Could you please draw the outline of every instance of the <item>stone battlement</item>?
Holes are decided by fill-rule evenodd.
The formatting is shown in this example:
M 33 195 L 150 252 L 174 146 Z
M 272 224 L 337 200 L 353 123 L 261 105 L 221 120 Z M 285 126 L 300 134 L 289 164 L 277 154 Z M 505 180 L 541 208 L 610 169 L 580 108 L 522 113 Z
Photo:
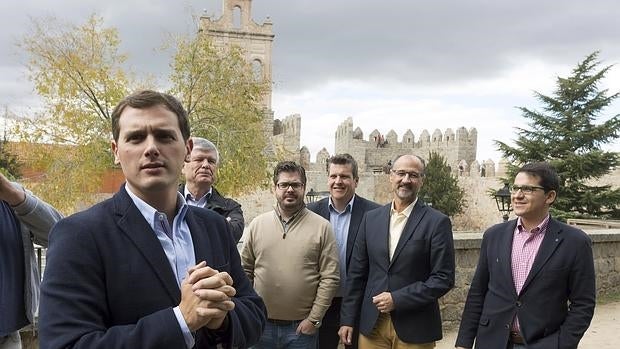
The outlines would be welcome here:
M 397 133 L 392 129 L 385 135 L 374 129 L 365 140 L 363 132 L 359 127 L 354 128 L 353 119 L 349 117 L 337 127 L 335 135 L 335 153 L 348 153 L 358 160 L 361 171 L 372 171 L 385 165 L 388 161 L 401 154 L 414 154 L 427 159 L 430 152 L 436 152 L 442 155 L 450 166 L 455 169 L 462 163 L 469 165 L 476 160 L 477 140 L 477 131 L 474 127 L 468 130 L 464 127 L 459 127 L 455 132 L 449 128 L 443 133 L 437 128 L 432 135 L 426 130 L 422 131 L 417 141 L 412 131 L 408 129 L 399 140 Z

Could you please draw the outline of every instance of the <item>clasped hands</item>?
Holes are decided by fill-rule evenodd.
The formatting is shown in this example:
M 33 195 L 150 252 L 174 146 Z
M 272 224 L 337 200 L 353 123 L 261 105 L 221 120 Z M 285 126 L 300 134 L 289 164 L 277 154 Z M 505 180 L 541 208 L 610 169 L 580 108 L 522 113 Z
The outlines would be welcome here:
M 210 267 L 203 261 L 188 270 L 186 276 L 181 285 L 181 301 L 179 307 L 188 327 L 191 331 L 195 331 L 205 326 L 210 329 L 215 330 L 221 327 L 228 312 L 234 309 L 235 305 L 231 298 L 236 294 L 232 278 L 227 272 L 220 272 Z

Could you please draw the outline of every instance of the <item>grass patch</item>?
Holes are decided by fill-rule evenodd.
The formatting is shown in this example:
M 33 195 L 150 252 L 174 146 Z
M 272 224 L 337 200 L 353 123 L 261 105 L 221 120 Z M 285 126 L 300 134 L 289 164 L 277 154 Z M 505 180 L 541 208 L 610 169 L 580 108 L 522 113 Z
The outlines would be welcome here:
M 597 298 L 597 303 L 600 304 L 606 304 L 616 302 L 620 302 L 620 292 L 613 292 L 613 293 L 602 295 Z

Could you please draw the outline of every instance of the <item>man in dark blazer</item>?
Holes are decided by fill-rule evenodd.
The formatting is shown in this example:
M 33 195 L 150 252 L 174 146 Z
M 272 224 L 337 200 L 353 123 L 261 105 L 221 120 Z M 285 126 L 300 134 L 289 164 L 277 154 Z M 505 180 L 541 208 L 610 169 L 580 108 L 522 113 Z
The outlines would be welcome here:
M 525 164 L 518 172 L 511 189 L 513 209 L 518 218 L 492 227 L 484 233 L 479 260 L 467 298 L 456 343 L 457 348 L 472 348 L 475 339 L 475 347 L 483 349 L 489 348 L 568 349 L 577 347 L 592 318 L 595 305 L 595 278 L 591 240 L 583 231 L 562 223 L 550 217 L 549 210 L 557 196 L 559 180 L 555 170 L 546 162 Z
M 442 338 L 442 326 L 438 300 L 454 286 L 455 266 L 451 223 L 448 217 L 420 201 L 416 195 L 423 184 L 426 163 L 416 155 L 402 155 L 395 160 L 390 175 L 390 181 L 394 196 L 392 203 L 366 213 L 359 228 L 348 271 L 345 296 L 343 301 L 339 334 L 343 343 L 350 343 L 354 326 L 359 318 L 360 335 L 359 348 L 433 348 L 436 341 Z
M 186 161 L 182 170 L 186 183 L 180 186 L 179 190 L 184 196 L 189 205 L 202 207 L 213 210 L 225 218 L 230 226 L 230 230 L 237 243 L 241 238 L 245 227 L 243 213 L 240 204 L 232 199 L 223 197 L 216 189 L 213 185 L 216 180 L 220 157 L 219 152 L 214 144 L 210 141 L 204 138 L 198 137 L 192 137 L 193 147 L 189 161 Z
M 330 157 L 328 161 L 328 188 L 331 196 L 309 204 L 307 208 L 330 221 L 338 244 L 340 264 L 340 287 L 324 317 L 322 324 L 319 329 L 319 349 L 337 349 L 340 340 L 338 333 L 340 325 L 340 311 L 346 278 L 346 274 L 360 223 L 365 212 L 379 207 L 379 205 L 360 196 L 355 193 L 359 180 L 357 161 L 350 155 L 345 153 Z M 357 349 L 357 338 L 354 333 L 352 347 Z
M 139 91 L 125 98 L 112 112 L 113 150 L 116 163 L 120 164 L 127 181 L 114 197 L 61 221 L 52 229 L 42 289 L 39 327 L 41 348 L 214 348 L 220 344 L 228 348 L 251 346 L 260 337 L 265 320 L 265 305 L 253 290 L 241 267 L 237 250 L 224 218 L 211 211 L 188 206 L 177 189 L 180 171 L 192 148 L 187 117 L 180 102 L 171 96 L 153 91 Z

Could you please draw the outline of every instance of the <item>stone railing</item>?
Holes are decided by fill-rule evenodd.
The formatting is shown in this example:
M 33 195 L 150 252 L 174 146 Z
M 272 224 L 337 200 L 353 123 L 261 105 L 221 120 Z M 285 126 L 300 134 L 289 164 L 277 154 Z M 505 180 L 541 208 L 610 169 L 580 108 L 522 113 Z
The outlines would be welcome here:
M 455 233 L 454 237 L 456 264 L 456 279 L 454 289 L 440 300 L 444 328 L 451 329 L 458 327 L 467 293 L 478 261 L 480 244 L 482 237 L 482 233 Z M 620 293 L 620 229 L 592 229 L 584 228 L 593 241 L 593 251 L 596 276 L 597 297 Z
M 577 226 L 601 227 L 604 228 L 620 228 L 620 221 L 616 220 L 611 220 L 589 219 L 567 219 L 567 224 Z

